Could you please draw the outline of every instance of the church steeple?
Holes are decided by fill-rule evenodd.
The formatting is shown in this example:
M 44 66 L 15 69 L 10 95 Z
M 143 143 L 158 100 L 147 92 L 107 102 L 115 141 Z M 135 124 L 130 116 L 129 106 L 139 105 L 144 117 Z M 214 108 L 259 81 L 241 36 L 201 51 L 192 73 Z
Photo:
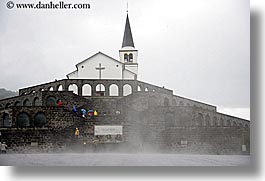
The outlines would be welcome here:
M 127 12 L 127 16 L 126 21 L 124 34 L 123 39 L 122 48 L 127 47 L 133 47 L 134 49 L 134 44 L 132 35 L 129 19 L 128 14 Z
M 129 77 L 127 76 L 132 73 L 133 73 L 135 77 L 135 79 L 137 79 L 138 69 L 138 64 L 137 60 L 138 56 L 138 50 L 136 50 L 134 44 L 131 29 L 128 15 L 128 11 L 127 10 L 127 14 L 125 27 L 122 45 L 122 47 L 119 51 L 120 60 L 124 65 L 123 74 L 123 78 Z

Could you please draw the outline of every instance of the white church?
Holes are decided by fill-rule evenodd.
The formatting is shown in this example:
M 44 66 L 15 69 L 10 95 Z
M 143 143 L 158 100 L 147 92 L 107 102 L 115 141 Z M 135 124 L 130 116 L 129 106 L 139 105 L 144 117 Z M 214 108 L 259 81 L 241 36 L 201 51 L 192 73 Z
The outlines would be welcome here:
M 138 72 L 138 64 L 137 62 L 138 50 L 136 50 L 134 44 L 130 24 L 128 14 L 127 15 L 122 46 L 122 47 L 119 51 L 119 58 L 121 59 L 117 60 L 103 53 L 99 52 L 76 65 L 76 70 L 66 75 L 68 79 L 104 79 L 127 80 L 136 80 Z

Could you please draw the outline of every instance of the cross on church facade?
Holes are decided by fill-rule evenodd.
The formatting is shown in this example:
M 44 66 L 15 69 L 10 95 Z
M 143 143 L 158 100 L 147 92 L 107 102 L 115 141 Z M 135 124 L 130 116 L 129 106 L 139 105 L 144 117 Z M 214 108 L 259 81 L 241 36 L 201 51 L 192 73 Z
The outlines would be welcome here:
M 101 71 L 105 69 L 105 67 L 103 67 L 102 68 L 101 63 L 99 63 L 99 67 L 95 67 L 97 68 L 95 69 L 99 71 L 99 80 L 101 80 Z M 100 85 L 100 93 L 101 91 L 101 83 Z

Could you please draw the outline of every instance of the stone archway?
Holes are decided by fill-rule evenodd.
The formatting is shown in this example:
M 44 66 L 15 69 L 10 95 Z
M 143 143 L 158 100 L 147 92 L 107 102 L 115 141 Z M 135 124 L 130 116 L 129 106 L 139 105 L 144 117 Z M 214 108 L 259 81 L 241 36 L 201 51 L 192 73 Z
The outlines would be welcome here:
M 30 106 L 30 103 L 28 99 L 25 99 L 23 102 L 23 106 Z
M 46 124 L 47 120 L 45 114 L 42 112 L 38 112 L 34 117 L 34 126 L 38 127 L 42 127 Z
M 11 126 L 10 117 L 8 113 L 4 112 L 2 118 L 3 118 L 2 122 L 3 120 L 3 127 L 10 127 Z
M 35 106 L 40 106 L 41 105 L 40 100 L 38 97 L 35 97 L 33 100 L 32 105 Z
M 53 96 L 49 96 L 46 100 L 46 106 L 53 107 L 57 106 L 57 101 L 55 97 Z
M 29 127 L 30 125 L 30 118 L 28 114 L 29 113 L 23 112 L 22 112 L 18 114 L 17 119 L 17 126 L 20 127 Z

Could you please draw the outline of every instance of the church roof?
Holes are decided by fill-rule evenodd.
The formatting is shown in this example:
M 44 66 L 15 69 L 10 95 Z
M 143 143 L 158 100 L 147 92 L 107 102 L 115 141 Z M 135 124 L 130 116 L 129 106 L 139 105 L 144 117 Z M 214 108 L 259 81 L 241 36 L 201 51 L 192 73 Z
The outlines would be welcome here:
M 82 61 L 77 64 L 76 63 L 76 67 L 81 64 L 87 61 L 93 57 L 99 55 L 100 54 L 109 58 L 115 61 L 120 64 L 124 64 L 123 63 L 105 54 L 101 52 L 99 52 L 86 59 Z
M 122 48 L 125 47 L 129 47 L 127 46 L 131 47 L 134 47 L 134 45 L 131 29 L 129 20 L 128 13 L 127 16 L 126 21 L 124 34 L 123 39 Z

